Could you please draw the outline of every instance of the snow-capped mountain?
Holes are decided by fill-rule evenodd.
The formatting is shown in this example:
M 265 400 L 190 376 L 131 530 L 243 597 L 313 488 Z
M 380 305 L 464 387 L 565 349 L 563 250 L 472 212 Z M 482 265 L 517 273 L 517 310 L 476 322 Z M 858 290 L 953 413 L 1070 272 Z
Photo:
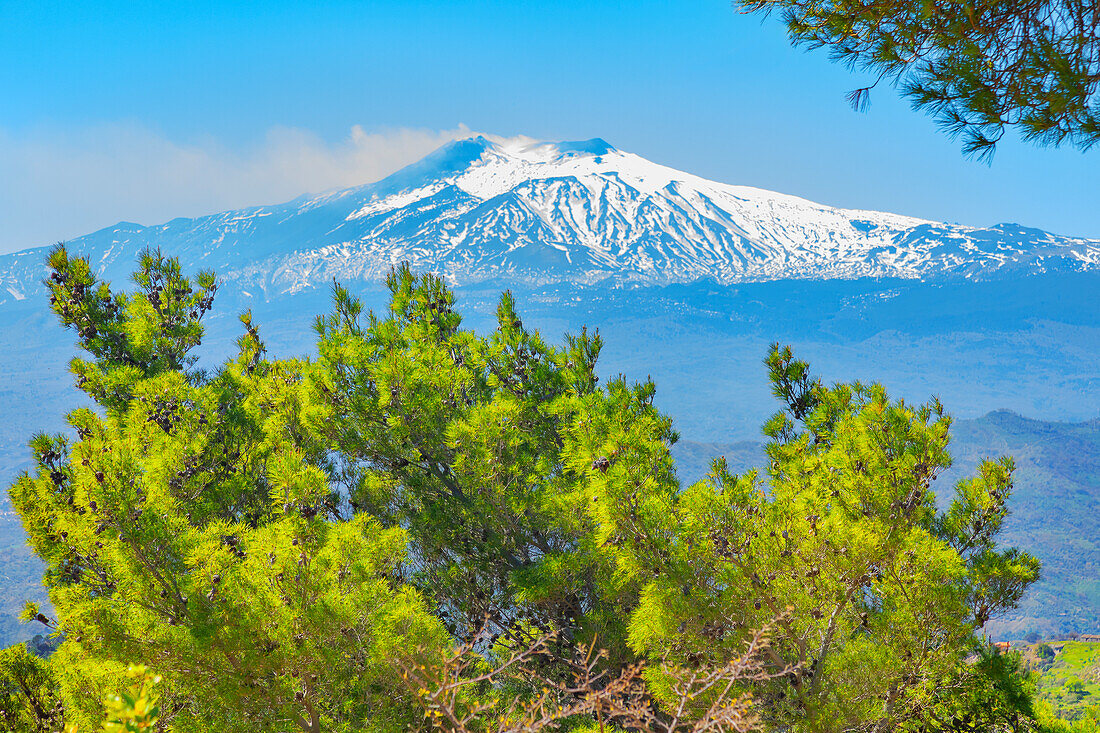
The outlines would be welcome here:
M 180 258 L 188 268 L 210 268 L 244 291 L 260 290 L 269 297 L 342 281 L 379 280 L 393 264 L 408 260 L 416 269 L 438 271 L 459 285 L 497 278 L 520 284 L 576 283 L 662 284 L 710 279 L 726 283 L 787 279 L 894 277 L 914 279 L 988 279 L 1041 272 L 1086 270 L 1100 267 L 1100 240 L 1073 239 L 1005 223 L 985 229 L 945 224 L 885 213 L 831 208 L 788 195 L 705 180 L 616 149 L 600 139 L 565 143 L 495 142 L 479 137 L 449 144 L 420 161 L 376 183 L 285 203 L 147 226 L 120 224 L 69 242 L 109 278 L 125 277 L 142 247 L 157 247 Z M 41 286 L 43 250 L 37 249 L 0 257 L 0 299 L 25 299 Z

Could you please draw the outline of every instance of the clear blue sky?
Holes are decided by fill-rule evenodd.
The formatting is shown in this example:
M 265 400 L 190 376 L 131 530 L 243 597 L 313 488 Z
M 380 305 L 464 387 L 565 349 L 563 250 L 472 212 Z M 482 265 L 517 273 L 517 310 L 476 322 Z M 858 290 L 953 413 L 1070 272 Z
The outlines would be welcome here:
M 713 179 L 783 191 L 833 205 L 875 209 L 977 225 L 1014 221 L 1072 235 L 1100 237 L 1100 153 L 1034 148 L 1012 140 L 1003 144 L 991 166 L 964 159 L 955 144 L 886 86 L 875 90 L 869 113 L 855 114 L 845 105 L 844 92 L 868 80 L 828 61 L 826 54 L 792 49 L 779 20 L 740 15 L 726 0 L 602 2 L 247 2 L 0 2 L 0 166 L 0 221 L 9 220 L 8 235 L 0 234 L 0 252 L 71 235 L 122 219 L 139 221 L 168 212 L 194 216 L 205 205 L 258 203 L 259 191 L 241 190 L 207 201 L 173 187 L 97 199 L 93 193 L 122 185 L 111 160 L 123 153 L 89 131 L 124 128 L 171 145 L 238 160 L 255 155 L 272 129 L 293 128 L 336 150 L 355 124 L 369 131 L 446 130 L 463 124 L 476 131 L 557 140 L 601 136 L 620 148 Z M 69 179 L 47 169 L 64 164 L 81 140 L 104 148 L 82 158 L 80 171 Z M 144 165 L 158 167 L 161 159 L 151 153 Z

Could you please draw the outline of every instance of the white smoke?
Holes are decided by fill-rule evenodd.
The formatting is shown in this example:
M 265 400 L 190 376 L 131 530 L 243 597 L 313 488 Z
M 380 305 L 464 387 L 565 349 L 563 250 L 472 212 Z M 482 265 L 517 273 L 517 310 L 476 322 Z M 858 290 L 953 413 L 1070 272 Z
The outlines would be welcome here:
M 139 125 L 113 124 L 80 131 L 40 130 L 16 135 L 0 130 L 0 252 L 8 252 L 82 235 L 124 220 L 151 225 L 182 216 L 190 217 L 223 210 L 284 201 L 303 194 L 353 186 L 374 181 L 418 159 L 447 142 L 475 134 L 463 124 L 449 130 L 393 129 L 369 132 L 356 125 L 344 139 L 332 144 L 303 129 L 274 128 L 246 151 L 233 150 L 213 139 L 179 143 Z

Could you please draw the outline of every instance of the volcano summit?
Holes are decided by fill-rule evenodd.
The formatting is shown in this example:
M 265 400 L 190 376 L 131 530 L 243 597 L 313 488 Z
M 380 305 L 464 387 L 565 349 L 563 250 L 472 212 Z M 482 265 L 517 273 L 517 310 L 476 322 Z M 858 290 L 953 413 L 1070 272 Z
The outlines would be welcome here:
M 185 268 L 210 268 L 243 291 L 275 297 L 339 281 L 378 280 L 395 263 L 408 261 L 418 270 L 433 270 L 460 285 L 492 280 L 525 285 L 611 283 L 653 285 L 709 280 L 732 283 L 793 279 L 903 278 L 933 281 L 1002 279 L 1037 273 L 1091 270 L 1100 265 L 1100 241 L 1058 236 L 1013 224 L 978 228 L 932 222 L 894 214 L 832 208 L 792 196 L 706 180 L 616 149 L 601 139 L 563 143 L 497 142 L 478 137 L 451 143 L 381 181 L 346 190 L 301 198 L 284 204 L 251 208 L 148 226 L 123 223 L 69 242 L 71 252 L 84 254 L 109 279 L 124 277 L 141 248 L 156 247 L 179 257 Z M 29 250 L 0 257 L 0 284 L 12 299 L 21 300 L 39 290 L 44 252 Z

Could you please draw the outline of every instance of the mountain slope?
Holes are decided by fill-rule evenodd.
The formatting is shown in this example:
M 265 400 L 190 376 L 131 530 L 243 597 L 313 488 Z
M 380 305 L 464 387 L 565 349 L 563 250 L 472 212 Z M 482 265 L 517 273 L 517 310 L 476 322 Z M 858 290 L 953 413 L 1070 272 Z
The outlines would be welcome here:
M 378 183 L 285 203 L 148 226 L 123 223 L 72 241 L 70 247 L 87 255 L 108 278 L 122 277 L 143 247 L 159 247 L 178 256 L 189 267 L 209 267 L 242 290 L 269 297 L 321 286 L 332 281 L 378 280 L 394 263 L 407 260 L 419 269 L 440 271 L 458 285 L 496 279 L 528 284 L 613 282 L 656 285 L 705 279 L 728 283 L 790 279 L 889 277 L 932 280 L 985 279 L 1040 273 L 1088 270 L 1100 267 L 1100 241 L 1061 237 L 1009 223 L 980 230 L 876 212 L 834 209 L 791 196 L 704 180 L 618 150 L 598 139 L 575 143 L 495 143 L 480 137 L 450 144 Z M 30 250 L 0 257 L 0 304 L 25 299 L 39 290 L 42 252 Z

